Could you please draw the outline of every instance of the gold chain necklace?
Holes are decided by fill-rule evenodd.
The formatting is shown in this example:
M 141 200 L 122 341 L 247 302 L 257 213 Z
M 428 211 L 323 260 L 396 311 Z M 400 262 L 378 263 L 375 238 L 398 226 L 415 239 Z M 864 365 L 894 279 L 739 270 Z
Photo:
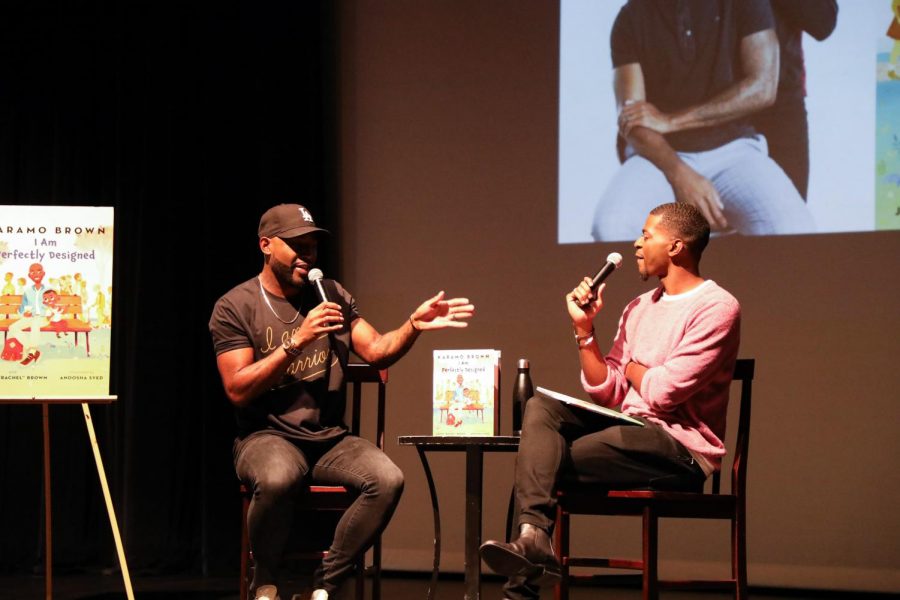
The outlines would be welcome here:
M 291 324 L 296 321 L 300 314 L 299 308 L 296 315 L 292 319 L 288 321 L 281 318 L 275 310 L 272 305 L 266 293 L 260 278 L 259 276 L 257 277 L 260 289 L 261 295 L 266 304 L 275 317 L 284 324 Z

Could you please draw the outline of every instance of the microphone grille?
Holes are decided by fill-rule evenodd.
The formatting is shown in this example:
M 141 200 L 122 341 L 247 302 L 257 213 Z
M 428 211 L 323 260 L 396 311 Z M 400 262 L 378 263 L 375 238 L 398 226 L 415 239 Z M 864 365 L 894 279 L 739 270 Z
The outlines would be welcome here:
M 617 269 L 619 267 L 623 259 L 622 255 L 617 252 L 611 252 L 607 257 L 607 262 L 613 263 Z M 310 273 L 310 277 L 313 275 Z
M 309 281 L 314 282 L 322 280 L 324 277 L 322 270 L 318 268 L 314 268 L 309 271 L 308 276 Z M 620 259 L 621 261 L 621 256 Z

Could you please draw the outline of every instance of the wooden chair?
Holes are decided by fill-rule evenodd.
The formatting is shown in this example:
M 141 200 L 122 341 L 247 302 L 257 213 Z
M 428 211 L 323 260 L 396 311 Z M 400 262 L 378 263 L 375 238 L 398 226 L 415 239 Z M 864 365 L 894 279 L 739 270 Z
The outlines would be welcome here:
M 733 449 L 728 449 L 732 459 L 730 492 L 720 492 L 720 473 L 711 476 L 711 491 L 694 493 L 645 490 L 608 490 L 562 488 L 557 493 L 558 504 L 555 532 L 555 541 L 560 558 L 562 578 L 556 589 L 556 600 L 568 600 L 568 587 L 573 580 L 591 577 L 582 575 L 577 577 L 570 573 L 570 567 L 584 567 L 641 570 L 642 576 L 643 600 L 657 600 L 660 589 L 685 588 L 718 589 L 730 590 L 738 600 L 747 599 L 746 538 L 746 482 L 750 426 L 751 391 L 755 364 L 754 359 L 738 359 L 732 379 L 740 382 L 738 429 Z M 658 576 L 658 521 L 662 518 L 722 519 L 731 521 L 731 549 L 732 577 L 726 580 L 680 581 L 659 581 Z M 643 543 L 641 560 L 574 557 L 570 555 L 570 517 L 577 514 L 591 515 L 642 516 Z M 737 399 L 732 394 L 731 403 Z
M 352 390 L 351 399 L 352 415 L 349 430 L 355 435 L 361 435 L 361 411 L 363 399 L 363 384 L 377 384 L 377 398 L 374 441 L 379 448 L 384 449 L 386 383 L 388 379 L 388 371 L 378 369 L 367 364 L 354 363 L 346 365 L 345 380 Z M 297 502 L 297 511 L 324 511 L 341 513 L 348 509 L 356 497 L 356 493 L 341 486 L 327 486 L 311 485 Z M 252 553 L 250 549 L 247 516 L 253 491 L 242 483 L 240 487 L 242 503 L 240 600 L 245 600 L 248 595 L 251 576 Z M 381 585 L 381 538 L 379 535 L 372 548 L 372 565 L 365 567 L 365 557 L 360 557 L 357 567 L 355 598 L 359 600 L 365 598 L 365 578 L 368 573 L 372 576 L 372 600 L 379 600 Z M 297 551 L 287 551 L 285 559 L 321 560 L 327 553 L 329 537 L 324 548 L 312 550 L 307 548 Z

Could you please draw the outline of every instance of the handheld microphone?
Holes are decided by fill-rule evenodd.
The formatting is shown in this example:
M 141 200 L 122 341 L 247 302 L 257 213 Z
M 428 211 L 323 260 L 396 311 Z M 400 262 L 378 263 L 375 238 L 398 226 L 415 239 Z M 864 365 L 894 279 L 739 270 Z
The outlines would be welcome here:
M 593 298 L 601 283 L 615 270 L 618 268 L 622 261 L 622 255 L 616 252 L 612 252 L 607 257 L 605 263 L 592 279 L 590 288 Z M 581 307 L 587 306 L 590 302 L 589 301 L 581 305 Z
M 329 300 L 323 285 L 322 282 L 324 276 L 322 270 L 315 268 L 310 270 L 308 275 L 308 279 L 315 287 L 322 302 L 328 302 Z M 622 260 L 620 256 L 618 260 Z

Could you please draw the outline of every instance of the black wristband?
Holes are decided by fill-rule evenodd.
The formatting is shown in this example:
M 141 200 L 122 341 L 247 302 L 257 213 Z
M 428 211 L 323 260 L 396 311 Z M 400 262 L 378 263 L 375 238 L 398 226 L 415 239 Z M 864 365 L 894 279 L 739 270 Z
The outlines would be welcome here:
M 294 343 L 293 338 L 289 338 L 283 343 L 282 347 L 285 351 L 287 355 L 293 358 L 299 356 L 302 352 L 302 348 Z

